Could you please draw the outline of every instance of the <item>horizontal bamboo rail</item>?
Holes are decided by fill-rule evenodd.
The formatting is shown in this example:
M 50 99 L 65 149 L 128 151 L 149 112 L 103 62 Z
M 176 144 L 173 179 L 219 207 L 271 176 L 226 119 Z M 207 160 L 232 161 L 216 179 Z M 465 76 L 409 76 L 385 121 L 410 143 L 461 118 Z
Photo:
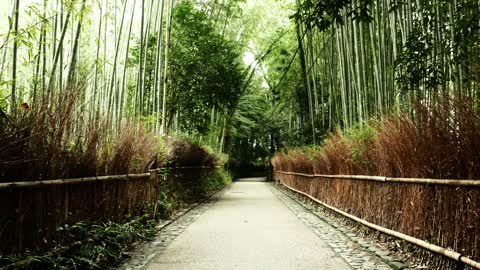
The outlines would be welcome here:
M 1 183 L 0 184 L 0 190 L 20 188 L 34 188 L 47 186 L 62 185 L 68 185 L 85 183 L 90 182 L 115 181 L 124 180 L 132 180 L 145 178 L 150 176 L 150 173 L 145 173 L 141 174 L 133 174 L 110 176 L 104 176 L 81 178 L 64 179 L 54 180 L 32 181 Z
M 400 178 L 377 176 L 351 175 L 335 175 L 313 174 L 308 174 L 292 172 L 278 171 L 274 171 L 277 173 L 287 175 L 293 175 L 305 177 L 310 178 L 320 178 L 341 179 L 362 180 L 384 182 L 396 182 L 418 184 L 430 184 L 439 185 L 462 186 L 480 186 L 480 180 L 464 180 L 442 179 L 413 178 Z
M 282 185 L 291 190 L 295 192 L 303 195 L 331 210 L 370 228 L 416 245 L 422 248 L 460 262 L 475 268 L 476 269 L 480 269 L 480 262 L 474 261 L 455 251 L 449 250 L 445 248 L 435 245 L 414 237 L 392 230 L 385 228 L 362 219 L 327 204 L 306 193 L 293 188 L 283 184 Z
M 58 236 L 57 231 L 59 226 L 66 224 L 72 224 L 86 220 L 95 221 L 111 220 L 117 222 L 122 221 L 125 215 L 138 215 L 150 210 L 149 205 L 156 201 L 158 193 L 158 174 L 156 170 L 152 170 L 147 173 L 67 179 L 5 183 L 0 183 L 0 223 L 2 227 L 0 234 L 0 253 L 9 254 L 18 254 L 28 249 L 34 249 L 45 250 L 53 247 Z
M 10 182 L 4 183 L 0 183 L 0 190 L 20 188 L 35 188 L 47 186 L 62 185 L 71 185 L 92 182 L 112 181 L 129 180 L 141 179 L 150 176 L 150 173 L 142 173 L 140 174 L 112 175 L 108 176 L 100 176 L 80 178 L 61 179 L 53 180 L 29 181 Z M 212 169 L 220 167 L 218 166 L 188 166 L 184 167 L 174 167 L 170 168 L 168 167 L 155 169 L 152 171 L 159 171 L 163 169 L 173 169 L 171 170 L 180 169 Z
M 219 168 L 222 166 L 181 166 L 177 167 L 166 167 L 157 169 L 157 170 L 166 169 L 212 169 Z

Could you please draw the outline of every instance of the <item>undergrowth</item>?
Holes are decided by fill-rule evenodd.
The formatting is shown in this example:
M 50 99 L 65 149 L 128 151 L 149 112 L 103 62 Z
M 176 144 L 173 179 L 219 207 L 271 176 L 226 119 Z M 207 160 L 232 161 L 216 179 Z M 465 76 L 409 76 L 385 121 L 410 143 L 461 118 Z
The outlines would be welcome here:
M 189 203 L 195 202 L 203 199 L 210 194 L 218 190 L 232 182 L 232 176 L 226 170 L 222 169 L 197 168 L 198 169 L 176 169 L 168 170 L 166 177 L 166 181 L 162 183 L 160 189 L 165 192 L 165 196 L 173 198 L 178 202 Z
M 15 266 L 13 269 L 62 269 L 104 269 L 108 265 L 116 264 L 125 258 L 135 241 L 147 240 L 152 238 L 156 234 L 155 227 L 156 223 L 154 219 L 145 216 L 137 218 L 136 222 L 128 222 L 124 224 L 120 224 L 112 222 L 107 222 L 99 224 L 86 222 L 78 223 L 71 226 L 66 225 L 58 229 L 64 234 L 64 238 L 72 238 L 76 239 L 81 238 L 82 244 L 68 249 L 64 252 L 60 253 L 51 252 L 50 254 L 42 255 L 31 254 L 18 257 L 0 257 L 0 265 L 6 265 L 24 260 L 30 260 L 28 264 Z M 61 245 L 56 249 L 62 249 Z

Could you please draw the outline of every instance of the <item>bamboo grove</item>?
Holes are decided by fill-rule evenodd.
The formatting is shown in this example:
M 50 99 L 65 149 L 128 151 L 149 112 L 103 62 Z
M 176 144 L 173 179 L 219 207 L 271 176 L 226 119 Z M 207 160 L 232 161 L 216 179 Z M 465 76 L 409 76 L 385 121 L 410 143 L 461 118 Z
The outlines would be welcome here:
M 296 0 L 297 11 L 293 17 L 296 23 L 296 31 L 305 98 L 301 100 L 301 117 L 291 119 L 295 125 L 305 127 L 310 133 L 310 142 L 318 142 L 318 137 L 337 126 L 348 128 L 363 123 L 370 118 L 401 109 L 411 110 L 413 103 L 419 102 L 423 104 L 433 105 L 443 98 L 466 98 L 478 101 L 480 76 L 479 70 L 480 56 L 480 2 L 468 0 L 439 1 L 433 0 L 407 0 L 403 1 L 389 0 L 376 1 L 370 0 L 337 1 L 321 0 Z
M 6 8 L 0 11 L 2 21 L 0 45 L 0 113 L 13 117 L 42 107 L 55 112 L 74 95 L 76 101 L 73 112 L 77 121 L 68 129 L 86 131 L 92 126 L 105 126 L 113 132 L 119 132 L 128 121 L 142 122 L 154 134 L 187 134 L 219 151 L 241 156 L 248 160 L 265 158 L 281 147 L 321 143 L 324 136 L 338 127 L 347 128 L 362 125 L 372 118 L 402 111 L 415 115 L 415 103 L 431 107 L 445 99 L 467 100 L 478 105 L 480 72 L 480 0 L 439 0 L 288 0 L 208 0 L 3 0 Z
M 76 128 L 85 129 L 95 122 L 94 126 L 105 125 L 113 131 L 121 129 L 122 125 L 133 119 L 142 123 L 157 134 L 164 135 L 170 132 L 187 132 L 195 134 L 210 134 L 217 146 L 222 139 L 222 124 L 230 112 L 226 108 L 230 107 L 229 95 L 235 102 L 235 92 L 242 83 L 241 49 L 229 41 L 229 24 L 236 18 L 230 13 L 238 9 L 239 1 L 219 1 L 129 0 L 95 1 L 87 0 L 17 0 L 13 1 L 5 0 L 1 7 L 8 7 L 2 13 L 3 28 L 0 49 L 0 107 L 7 118 L 42 108 L 52 111 L 58 110 L 59 104 L 66 96 L 75 96 L 75 118 L 80 120 Z M 209 70 L 206 65 L 216 65 Z

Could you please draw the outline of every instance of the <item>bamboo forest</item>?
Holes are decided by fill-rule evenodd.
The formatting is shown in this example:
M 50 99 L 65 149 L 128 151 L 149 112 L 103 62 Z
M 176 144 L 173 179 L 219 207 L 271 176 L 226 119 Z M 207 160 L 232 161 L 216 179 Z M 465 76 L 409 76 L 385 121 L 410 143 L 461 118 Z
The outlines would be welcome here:
M 0 270 L 10 269 L 480 269 L 480 0 L 19 0 L 0 0 Z

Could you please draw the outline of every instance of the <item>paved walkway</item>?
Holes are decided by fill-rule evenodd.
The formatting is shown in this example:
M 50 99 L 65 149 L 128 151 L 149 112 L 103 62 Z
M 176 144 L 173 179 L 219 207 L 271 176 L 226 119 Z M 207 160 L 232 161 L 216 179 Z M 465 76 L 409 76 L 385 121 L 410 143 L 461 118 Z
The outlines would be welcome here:
M 233 270 L 238 269 L 291 270 L 295 269 L 336 270 L 352 269 L 365 270 L 392 270 L 375 253 L 386 258 L 389 254 L 377 249 L 367 241 L 357 237 L 328 217 L 319 212 L 322 218 L 313 213 L 311 207 L 300 203 L 260 178 L 248 178 L 234 183 L 231 187 L 192 209 L 160 231 L 156 238 L 137 247 L 129 261 L 116 269 L 123 270 L 143 269 L 154 270 L 184 269 Z
M 260 179 L 242 179 L 243 181 L 236 182 L 221 198 L 212 205 L 180 234 L 159 254 L 152 261 L 146 268 L 150 270 L 189 269 L 262 269 L 332 269 L 339 270 L 352 268 L 322 240 L 293 213 L 271 190 L 270 184 L 263 182 L 254 182 Z

